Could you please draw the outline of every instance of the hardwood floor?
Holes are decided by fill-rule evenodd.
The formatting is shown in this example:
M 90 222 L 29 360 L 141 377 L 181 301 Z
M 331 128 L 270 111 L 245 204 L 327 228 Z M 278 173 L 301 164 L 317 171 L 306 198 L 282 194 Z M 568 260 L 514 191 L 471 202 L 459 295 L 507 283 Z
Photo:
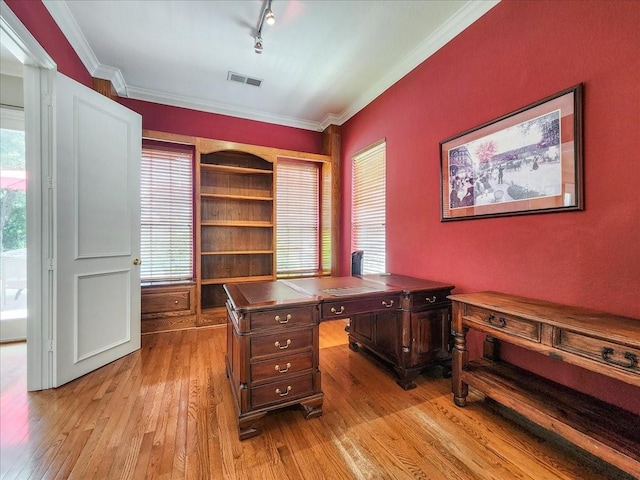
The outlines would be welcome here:
M 144 335 L 141 350 L 57 389 L 26 393 L 26 345 L 10 344 L 1 346 L 0 477 L 4 479 L 419 479 L 530 479 L 600 479 L 627 478 L 623 474 L 575 449 L 521 426 L 497 412 L 498 408 L 471 393 L 468 406 L 460 409 L 453 404 L 450 381 L 439 377 L 437 369 L 418 378 L 418 388 L 406 392 L 397 386 L 390 372 L 369 355 L 349 350 L 342 321 L 322 323 L 320 363 L 325 396 L 323 417 L 304 421 L 298 408 L 270 413 L 262 421 L 263 431 L 259 436 L 240 442 L 237 437 L 237 422 L 224 365 L 225 328 L 211 328 Z

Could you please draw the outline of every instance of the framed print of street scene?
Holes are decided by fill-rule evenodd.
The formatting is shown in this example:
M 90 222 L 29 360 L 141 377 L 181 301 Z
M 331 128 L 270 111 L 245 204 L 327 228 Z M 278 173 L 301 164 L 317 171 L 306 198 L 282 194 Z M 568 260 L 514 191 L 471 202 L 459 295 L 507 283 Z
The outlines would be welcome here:
M 583 210 L 582 139 L 582 85 L 580 84 L 552 96 L 456 136 L 440 142 L 441 166 L 441 221 L 486 217 L 578 210 Z

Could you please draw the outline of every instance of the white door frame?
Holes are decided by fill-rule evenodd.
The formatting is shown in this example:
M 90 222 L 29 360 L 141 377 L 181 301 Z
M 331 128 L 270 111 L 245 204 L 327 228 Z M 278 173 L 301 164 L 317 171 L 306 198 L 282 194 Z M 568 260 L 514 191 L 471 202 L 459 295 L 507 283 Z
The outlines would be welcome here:
M 54 172 L 55 174 L 52 98 L 56 68 L 56 64 L 4 1 L 0 0 L 0 28 L 3 42 L 11 52 L 24 66 L 24 97 L 27 185 L 27 339 L 27 387 L 29 391 L 51 388 L 53 384 L 53 330 L 55 319 L 55 286 L 52 261 L 55 250 L 55 214 L 53 198 Z

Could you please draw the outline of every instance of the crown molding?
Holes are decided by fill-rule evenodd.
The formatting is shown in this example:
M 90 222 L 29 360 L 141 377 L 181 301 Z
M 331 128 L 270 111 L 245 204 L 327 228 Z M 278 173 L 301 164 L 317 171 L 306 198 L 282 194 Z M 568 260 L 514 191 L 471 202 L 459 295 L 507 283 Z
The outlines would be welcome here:
M 320 127 L 323 132 L 328 126 L 333 125 L 340 125 L 344 123 L 341 117 L 341 116 L 335 114 L 329 113 L 324 116 L 320 123 Z
M 306 120 L 281 116 L 247 109 L 243 109 L 213 102 L 134 87 L 128 86 L 120 70 L 110 66 L 100 64 L 89 44 L 78 26 L 65 1 L 57 0 L 43 0 L 44 4 L 70 43 L 89 72 L 93 76 L 111 81 L 118 95 L 134 99 L 169 105 L 264 122 L 316 131 L 321 131 L 319 123 Z
M 94 77 L 107 80 L 111 82 L 118 95 L 125 97 L 127 96 L 127 88 L 125 80 L 120 70 L 114 67 L 100 64 L 100 63 L 70 11 L 65 0 L 43 0 L 43 3 L 67 39 L 89 73 Z
M 85 67 L 92 77 L 108 80 L 111 82 L 118 95 L 126 97 L 127 93 L 126 83 L 120 70 L 114 67 L 100 64 L 100 63 L 70 11 L 65 0 L 43 0 L 43 3 L 67 39 Z
M 112 84 L 118 95 L 122 97 L 128 97 L 128 92 L 126 83 L 120 69 L 100 64 L 93 74 L 94 77 L 102 79 L 109 80 Z
M 43 0 L 43 3 L 67 39 L 85 67 L 92 77 L 108 80 L 111 82 L 118 95 L 126 97 L 127 93 L 126 83 L 120 70 L 114 67 L 100 64 L 100 63 L 70 11 L 65 0 Z
M 400 61 L 389 73 L 338 115 L 329 114 L 323 119 L 322 124 L 330 117 L 338 120 L 337 124 L 341 125 L 365 107 L 398 81 L 436 52 L 499 3 L 501 0 L 469 0 L 466 4 L 429 36 L 416 48 L 404 57 Z
M 268 123 L 316 131 L 323 131 L 319 123 L 302 119 L 283 116 L 248 109 L 244 109 L 224 104 L 214 102 L 210 102 L 202 99 L 176 95 L 136 87 L 128 86 L 127 90 L 129 98 L 156 103 L 191 109 L 206 112 L 258 121 Z
M 41 0 L 61 30 L 76 52 L 80 59 L 92 76 L 99 66 L 99 62 L 81 30 L 77 24 L 65 1 L 55 0 Z
M 120 70 L 106 65 L 101 65 L 73 17 L 65 1 L 61 0 L 42 0 L 44 4 L 92 76 L 111 81 L 118 95 L 135 99 L 236 117 L 315 131 L 322 131 L 331 124 L 341 125 L 373 101 L 385 91 L 432 55 L 500 2 L 500 0 L 470 0 L 446 22 L 412 51 L 404 57 L 400 61 L 389 73 L 358 98 L 339 114 L 329 113 L 319 122 L 276 115 L 193 98 L 128 86 Z

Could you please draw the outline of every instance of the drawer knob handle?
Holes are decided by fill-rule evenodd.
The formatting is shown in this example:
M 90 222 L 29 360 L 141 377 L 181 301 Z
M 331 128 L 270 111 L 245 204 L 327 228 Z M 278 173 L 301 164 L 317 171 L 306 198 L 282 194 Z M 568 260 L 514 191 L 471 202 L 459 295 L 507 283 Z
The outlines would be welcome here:
M 284 373 L 288 372 L 291 367 L 291 363 L 287 362 L 285 370 L 280 367 L 280 365 L 275 365 L 275 370 L 280 373 Z
M 345 310 L 344 306 L 342 306 L 341 305 L 340 310 L 336 310 L 336 308 L 334 307 L 331 308 L 331 312 L 337 315 L 342 314 Z
M 173 303 L 177 304 L 180 302 L 177 300 Z
M 286 392 L 282 392 L 278 387 L 275 391 L 276 395 L 277 394 L 281 397 L 287 396 L 292 389 L 292 387 L 291 386 L 287 386 Z
M 285 324 L 289 322 L 292 318 L 292 316 L 291 314 L 287 314 L 285 318 L 286 319 L 283 319 L 278 315 L 275 316 L 275 321 L 281 324 Z
M 495 316 L 491 314 L 488 318 L 488 323 L 499 328 L 504 328 L 506 325 L 506 320 L 504 317 L 500 317 L 496 320 Z
M 391 301 L 387 303 L 387 302 L 383 300 L 382 303 L 383 306 L 387 308 L 391 308 L 394 304 L 394 302 L 393 300 L 389 300 Z
M 435 302 L 437 298 L 436 296 L 431 296 L 433 297 L 426 297 L 426 301 L 430 303 L 435 303 Z
M 292 340 L 288 339 L 287 338 L 286 345 L 282 346 L 279 341 L 276 341 L 274 345 L 276 346 L 274 347 L 281 349 L 281 350 L 286 349 L 290 346 Z
M 636 355 L 629 352 L 624 352 L 624 358 L 630 361 L 628 363 L 620 362 L 613 359 L 611 357 L 614 353 L 614 349 L 609 347 L 603 347 L 601 351 L 601 355 L 603 360 L 608 363 L 625 368 L 633 368 L 637 366 L 638 362 Z

